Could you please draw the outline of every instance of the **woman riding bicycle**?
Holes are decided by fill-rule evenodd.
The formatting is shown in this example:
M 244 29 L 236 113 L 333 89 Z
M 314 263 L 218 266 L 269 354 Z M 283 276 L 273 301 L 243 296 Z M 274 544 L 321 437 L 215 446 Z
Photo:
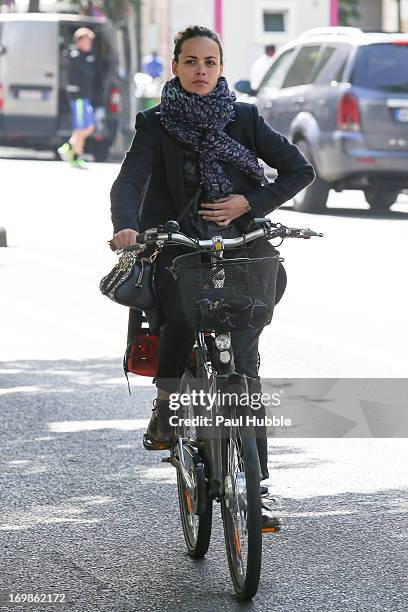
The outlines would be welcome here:
M 253 217 L 264 217 L 308 185 L 314 178 L 313 168 L 293 144 L 266 124 L 254 105 L 236 102 L 223 75 L 223 50 L 217 34 L 202 26 L 191 26 L 176 36 L 172 69 L 175 77 L 165 84 L 160 105 L 138 114 L 136 120 L 136 133 L 111 192 L 113 231 L 112 245 L 119 250 L 135 242 L 138 232 L 164 223 L 170 219 L 178 219 L 182 231 L 189 236 L 204 239 L 220 234 L 225 238 L 235 237 L 248 231 Z M 178 391 L 178 385 L 193 345 L 194 333 L 185 320 L 177 283 L 168 269 L 174 257 L 184 252 L 182 247 L 166 245 L 156 260 L 155 286 L 162 318 L 158 348 L 157 393 L 147 435 L 160 449 L 174 444 L 174 433 L 169 424 L 169 395 Z M 258 341 L 262 328 L 232 332 L 236 372 L 247 375 L 251 393 L 259 392 L 258 361 Z M 268 479 L 266 430 L 257 440 L 262 477 Z M 268 183 L 258 158 L 277 170 L 275 182 Z M 278 276 L 277 302 L 285 289 L 285 274 L 282 267 Z M 261 242 L 262 250 L 273 249 L 266 240 Z

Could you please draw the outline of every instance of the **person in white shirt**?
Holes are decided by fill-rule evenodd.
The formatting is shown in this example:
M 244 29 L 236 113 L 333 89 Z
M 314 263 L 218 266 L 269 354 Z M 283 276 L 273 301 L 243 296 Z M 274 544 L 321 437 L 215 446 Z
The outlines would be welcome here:
M 263 78 L 270 66 L 272 62 L 273 57 L 275 53 L 276 49 L 275 45 L 267 45 L 264 52 L 253 64 L 250 70 L 250 83 L 252 91 L 256 91 L 259 87 Z

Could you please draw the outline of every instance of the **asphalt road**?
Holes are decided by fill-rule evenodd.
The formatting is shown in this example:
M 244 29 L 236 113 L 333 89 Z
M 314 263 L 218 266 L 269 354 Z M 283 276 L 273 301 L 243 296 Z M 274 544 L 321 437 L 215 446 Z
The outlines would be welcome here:
M 2 376 L 8 387 L 1 389 L 0 402 L 2 422 L 0 461 L 0 534 L 2 545 L 1 610 L 60 610 L 121 612 L 189 610 L 210 611 L 226 609 L 289 612 L 405 611 L 407 598 L 408 511 L 407 474 L 408 447 L 405 440 L 269 440 L 269 454 L 272 489 L 277 498 L 276 509 L 284 524 L 281 534 L 264 536 L 263 569 L 259 593 L 252 604 L 239 604 L 233 594 L 223 544 L 219 507 L 216 508 L 211 548 L 205 561 L 193 562 L 185 552 L 178 512 L 174 469 L 159 461 L 166 453 L 146 453 L 140 443 L 149 416 L 152 388 L 140 386 L 133 398 L 128 397 L 122 383 L 117 381 L 117 360 L 91 360 L 21 361 L 3 365 Z M 10 593 L 64 593 L 66 603 L 20 607 L 7 603 Z
M 215 513 L 212 543 L 206 560 L 195 563 L 185 553 L 178 513 L 174 469 L 159 462 L 164 453 L 148 453 L 142 450 L 141 438 L 149 416 L 154 387 L 139 378 L 132 381 L 133 394 L 130 398 L 120 369 L 126 331 L 126 312 L 97 293 L 98 280 L 116 260 L 105 246 L 111 232 L 108 214 L 108 191 L 118 166 L 96 164 L 83 174 L 54 161 L 2 160 L 1 224 L 7 227 L 10 248 L 0 250 L 1 313 L 0 372 L 0 536 L 2 544 L 0 610 L 148 611 L 245 609 L 257 611 L 361 612 L 406 610 L 407 580 L 408 445 L 405 439 L 269 439 L 270 482 L 284 526 L 281 534 L 264 537 L 264 563 L 259 593 L 251 604 L 240 604 L 233 595 L 223 544 L 219 508 Z M 406 290 L 404 280 L 408 202 L 403 195 L 391 214 L 382 216 L 366 213 L 361 195 L 349 192 L 331 197 L 329 215 L 301 215 L 285 209 L 275 215 L 284 224 L 307 225 L 325 232 L 325 240 L 286 244 L 283 248 L 290 280 L 287 293 L 262 341 L 262 375 L 282 377 L 406 377 Z M 64 603 L 16 605 L 10 602 L 10 594 L 38 593 L 66 595 Z

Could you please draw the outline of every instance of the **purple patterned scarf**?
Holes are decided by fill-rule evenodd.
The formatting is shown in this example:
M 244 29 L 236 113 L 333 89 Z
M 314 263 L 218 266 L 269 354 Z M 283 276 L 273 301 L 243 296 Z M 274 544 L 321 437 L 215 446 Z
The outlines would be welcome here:
M 198 153 L 199 167 L 201 180 L 209 199 L 213 200 L 232 193 L 232 185 L 225 173 L 221 162 L 228 162 L 233 164 L 240 170 L 262 183 L 267 182 L 263 169 L 254 153 L 225 133 L 224 128 L 234 117 L 233 104 L 236 98 L 234 93 L 230 91 L 225 77 L 220 77 L 216 88 L 208 94 L 202 96 L 184 91 L 177 77 L 165 83 L 161 99 L 161 122 L 165 129 L 180 142 L 189 146 Z

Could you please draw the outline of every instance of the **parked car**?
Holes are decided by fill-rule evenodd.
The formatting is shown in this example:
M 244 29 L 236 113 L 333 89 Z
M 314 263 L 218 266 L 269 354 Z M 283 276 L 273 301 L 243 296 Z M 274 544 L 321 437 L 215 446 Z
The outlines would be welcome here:
M 314 165 L 317 175 L 316 180 L 294 199 L 295 210 L 304 211 L 324 211 L 330 188 L 340 191 L 347 189 L 363 190 L 368 203 L 374 209 L 388 209 L 396 200 L 400 191 L 408 187 L 408 34 L 363 33 L 360 29 L 331 27 L 311 29 L 280 49 L 257 91 L 250 91 L 249 81 L 240 81 L 234 87 L 251 100 L 255 99 L 261 113 L 273 128 L 288 136 Z
M 119 45 L 126 46 L 126 36 L 118 36 L 112 23 L 104 17 L 99 18 L 60 14 L 0 14 L 0 145 L 55 150 L 71 135 L 70 107 L 66 89 L 68 74 L 68 56 L 74 31 L 82 25 L 94 30 L 95 38 L 93 51 L 96 57 L 99 88 L 94 103 L 97 128 L 87 141 L 86 151 L 91 152 L 97 161 L 105 161 L 113 144 L 126 150 L 126 135 L 132 133 L 135 111 L 133 83 L 127 78 L 132 72 L 132 66 L 126 66 L 126 59 L 130 62 L 130 52 Z

